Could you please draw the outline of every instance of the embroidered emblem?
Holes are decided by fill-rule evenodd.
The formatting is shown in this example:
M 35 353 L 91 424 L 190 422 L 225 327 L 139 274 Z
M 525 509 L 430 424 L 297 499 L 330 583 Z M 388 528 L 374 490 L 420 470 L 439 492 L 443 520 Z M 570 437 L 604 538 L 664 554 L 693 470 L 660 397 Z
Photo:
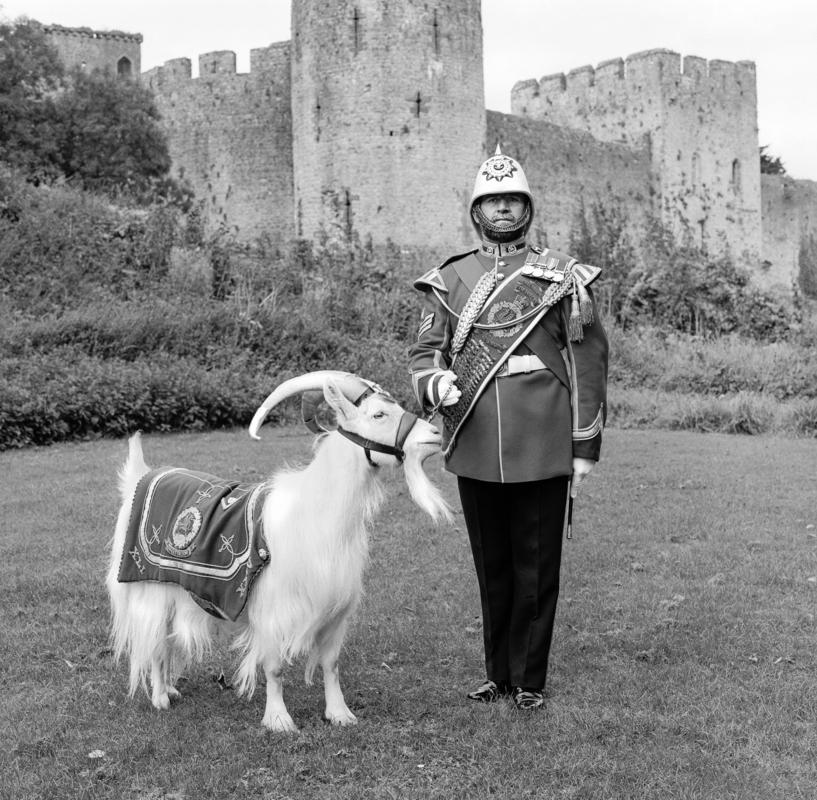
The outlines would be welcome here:
M 158 544 L 160 542 L 163 525 L 159 523 L 159 525 L 151 525 L 152 535 L 147 538 L 148 543 L 152 545 Z
M 511 178 L 518 168 L 515 162 L 507 156 L 500 154 L 491 157 L 485 163 L 485 168 L 482 173 L 488 181 L 494 179 L 500 182 L 505 178 Z
M 523 308 L 519 300 L 515 298 L 513 301 L 504 300 L 494 303 L 489 310 L 487 317 L 487 321 L 489 325 L 501 325 L 512 323 L 521 315 Z M 522 328 L 521 322 L 519 324 L 496 328 L 491 331 L 494 336 L 501 337 L 508 337 L 516 335 Z
M 201 527 L 202 518 L 201 513 L 197 507 L 191 506 L 185 509 L 177 516 L 172 529 L 165 541 L 165 545 L 168 551 L 176 557 L 183 558 L 188 557 L 193 551 L 196 545 L 194 541 Z
M 430 312 L 422 317 L 420 323 L 417 334 L 418 338 L 431 328 L 433 324 L 435 315 L 434 312 Z
M 225 551 L 229 552 L 231 556 L 235 557 L 237 555 L 236 551 L 232 548 L 232 543 L 235 537 L 234 535 L 229 537 L 228 540 L 223 534 L 220 536 L 221 544 L 219 548 L 219 552 Z
M 132 558 L 140 574 L 142 574 L 145 572 L 145 568 L 142 562 L 141 554 L 138 548 L 134 547 L 133 549 L 129 551 L 129 554 Z

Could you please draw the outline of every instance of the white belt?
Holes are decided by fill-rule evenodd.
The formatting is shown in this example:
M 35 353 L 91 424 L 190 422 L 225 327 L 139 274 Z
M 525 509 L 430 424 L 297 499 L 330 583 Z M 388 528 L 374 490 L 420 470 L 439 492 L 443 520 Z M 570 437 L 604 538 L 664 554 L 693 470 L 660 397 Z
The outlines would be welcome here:
M 531 354 L 532 355 L 515 356 L 511 356 L 505 361 L 496 374 L 496 377 L 503 377 L 532 372 L 547 369 L 547 367 L 538 356 Z

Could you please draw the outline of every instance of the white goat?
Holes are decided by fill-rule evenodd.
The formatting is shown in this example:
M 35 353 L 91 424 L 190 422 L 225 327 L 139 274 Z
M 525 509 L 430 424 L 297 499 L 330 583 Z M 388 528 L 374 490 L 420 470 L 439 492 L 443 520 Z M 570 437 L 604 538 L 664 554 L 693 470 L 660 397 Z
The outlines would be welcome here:
M 273 476 L 261 510 L 262 530 L 270 558 L 251 586 L 246 604 L 235 622 L 222 621 L 203 610 L 187 591 L 176 584 L 151 581 L 119 582 L 119 571 L 137 483 L 149 470 L 143 458 L 139 434 L 130 438 L 128 459 L 119 476 L 122 504 L 113 540 L 107 583 L 112 609 L 112 642 L 116 659 L 127 653 L 130 664 L 130 696 L 150 679 L 152 705 L 165 710 L 179 693 L 174 684 L 181 670 L 208 651 L 217 628 L 227 629 L 242 657 L 233 682 L 239 693 L 253 695 L 259 665 L 266 676 L 267 694 L 263 725 L 274 731 L 298 731 L 282 699 L 282 670 L 297 656 L 306 655 L 305 680 L 309 684 L 318 663 L 324 672 L 325 718 L 334 724 L 349 725 L 357 721 L 345 702 L 339 682 L 338 657 L 349 621 L 361 598 L 362 578 L 368 555 L 367 525 L 384 499 L 379 468 L 404 463 L 405 476 L 412 499 L 435 520 L 452 516 L 448 505 L 423 472 L 423 461 L 440 449 L 440 433 L 435 427 L 407 412 L 378 386 L 348 373 L 323 371 L 295 377 L 278 387 L 259 408 L 249 428 L 254 439 L 268 412 L 288 396 L 303 395 L 304 400 L 320 389 L 337 418 L 338 430 L 324 433 L 317 442 L 313 461 L 301 471 L 283 470 Z

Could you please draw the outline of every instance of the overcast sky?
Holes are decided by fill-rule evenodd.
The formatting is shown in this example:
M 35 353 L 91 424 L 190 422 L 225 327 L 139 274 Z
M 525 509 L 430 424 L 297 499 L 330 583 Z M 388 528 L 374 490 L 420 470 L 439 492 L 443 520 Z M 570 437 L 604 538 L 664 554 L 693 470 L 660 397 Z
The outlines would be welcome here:
M 648 49 L 665 48 L 709 59 L 754 61 L 757 68 L 759 143 L 781 159 L 792 177 L 817 180 L 817 11 L 812 0 L 538 0 L 483 0 L 486 107 L 507 113 L 510 109 L 510 90 L 516 81 L 559 72 Z M 129 4 L 112 0 L 0 0 L 0 18 L 13 19 L 23 15 L 45 23 L 142 33 L 142 70 L 176 57 L 191 57 L 195 75 L 198 55 L 215 50 L 235 50 L 240 71 L 249 70 L 249 50 L 290 38 L 290 0 L 137 0 Z

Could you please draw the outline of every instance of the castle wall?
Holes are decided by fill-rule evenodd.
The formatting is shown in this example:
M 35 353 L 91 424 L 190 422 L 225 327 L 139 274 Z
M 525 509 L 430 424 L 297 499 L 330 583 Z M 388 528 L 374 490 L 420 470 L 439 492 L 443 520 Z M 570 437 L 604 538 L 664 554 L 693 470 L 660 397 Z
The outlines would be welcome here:
M 755 67 L 751 62 L 710 61 L 665 50 L 653 50 L 516 84 L 512 92 L 512 115 L 486 112 L 484 106 L 480 0 L 335 0 L 293 0 L 293 40 L 252 51 L 250 73 L 237 75 L 235 55 L 227 50 L 201 55 L 196 80 L 188 58 L 176 59 L 141 76 L 154 92 L 166 131 L 175 174 L 187 179 L 204 204 L 210 231 L 224 225 L 246 241 L 263 234 L 285 242 L 297 235 L 312 239 L 333 224 L 380 247 L 389 244 L 443 254 L 474 245 L 468 206 L 476 169 L 498 143 L 524 167 L 538 206 L 533 228 L 541 243 L 567 250 L 580 207 L 612 201 L 626 214 L 636 240 L 644 215 L 659 214 L 681 237 L 690 236 L 714 255 L 728 252 L 738 263 L 754 269 L 758 282 L 790 291 L 805 259 L 817 262 L 817 183 L 759 174 Z M 139 75 L 141 35 L 44 26 L 66 66 L 115 71 L 123 65 Z
M 97 70 L 114 74 L 121 74 L 138 77 L 141 71 L 141 35 L 112 31 L 94 31 L 88 28 L 69 28 L 56 25 L 49 25 L 43 27 L 51 44 L 55 47 L 63 64 L 70 68 L 79 67 L 89 72 Z
M 250 73 L 237 74 L 235 54 L 229 51 L 209 53 L 199 56 L 199 78 L 191 78 L 192 66 L 189 59 L 176 59 L 143 74 L 143 80 L 154 92 L 168 138 L 174 173 L 190 182 L 198 199 L 204 202 L 208 227 L 211 231 L 223 225 L 247 241 L 264 233 L 281 242 L 294 237 L 294 227 L 290 64 L 289 41 L 251 51 Z
M 292 4 L 293 58 L 293 136 L 297 230 L 309 239 L 330 222 L 379 244 L 390 240 L 404 245 L 463 246 L 473 239 L 466 208 L 476 169 L 486 156 L 480 0 L 403 0 L 399 3 L 385 3 L 380 0 L 299 0 Z
M 571 233 L 575 231 L 580 208 L 590 209 L 594 203 L 615 203 L 628 218 L 633 236 L 642 229 L 645 216 L 652 208 L 650 196 L 651 174 L 650 152 L 646 146 L 634 147 L 616 142 L 601 142 L 587 133 L 575 131 L 546 122 L 490 111 L 487 115 L 487 141 L 500 143 L 503 152 L 518 160 L 523 167 L 534 197 L 535 215 L 532 229 L 538 242 L 558 250 L 569 250 Z
M 769 285 L 789 292 L 796 283 L 800 270 L 800 259 L 804 257 L 804 251 L 813 251 L 817 242 L 817 181 L 796 180 L 784 175 L 762 175 L 763 256 L 760 273 L 761 279 Z
M 598 140 L 651 148 L 653 192 L 661 199 L 661 216 L 680 237 L 687 234 L 714 254 L 730 254 L 741 263 L 754 268 L 760 257 L 760 180 L 758 163 L 756 82 L 754 64 L 747 62 L 706 61 L 696 57 L 684 57 L 669 50 L 653 50 L 564 73 L 516 83 L 512 92 L 512 113 L 591 133 Z

